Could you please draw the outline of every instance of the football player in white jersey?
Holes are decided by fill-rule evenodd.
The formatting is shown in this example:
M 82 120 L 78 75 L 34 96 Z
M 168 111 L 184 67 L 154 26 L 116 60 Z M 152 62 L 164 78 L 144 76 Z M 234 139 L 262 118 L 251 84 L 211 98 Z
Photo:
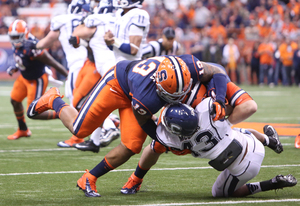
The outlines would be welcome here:
M 143 49 L 142 59 L 145 59 L 150 57 L 166 55 L 179 55 L 183 54 L 183 51 L 181 46 L 180 43 L 175 40 L 176 35 L 175 34 L 175 30 L 171 27 L 167 27 L 163 29 L 162 34 L 162 38 L 161 38 L 156 41 L 150 41 Z
M 221 172 L 212 188 L 212 195 L 215 197 L 227 197 L 232 196 L 237 197 L 241 197 L 260 192 L 287 187 L 291 187 L 296 185 L 297 181 L 293 175 L 278 175 L 271 179 L 266 181 L 245 184 L 258 174 L 265 155 L 265 150 L 263 145 L 256 136 L 264 136 L 256 130 L 255 135 L 247 130 L 238 128 L 232 129 L 230 125 L 227 121 L 213 121 L 210 114 L 213 100 L 210 98 L 206 98 L 194 109 L 186 104 L 170 105 L 166 106 L 161 114 L 161 123 L 157 128 L 157 138 L 165 146 L 180 150 L 188 149 L 194 157 L 205 158 L 210 159 L 209 164 L 215 169 Z
M 87 60 L 87 49 L 82 46 L 75 48 L 69 44 L 69 39 L 73 32 L 75 27 L 77 27 L 87 15 L 90 9 L 89 0 L 72 0 L 71 4 L 68 7 L 68 13 L 66 14 L 56 16 L 51 20 L 51 24 L 50 31 L 47 35 L 36 44 L 36 48 L 42 49 L 43 48 L 49 48 L 55 40 L 59 40 L 66 56 L 67 64 L 69 71 L 67 79 L 65 83 L 65 95 L 69 100 L 71 105 L 76 106 L 72 104 L 73 102 L 73 91 L 75 87 L 75 83 L 79 72 L 85 64 Z M 83 142 L 85 140 L 80 139 L 73 135 L 69 141 L 62 141 L 58 143 L 58 147 L 72 147 L 74 144 Z
M 110 31 L 106 32 L 104 38 L 108 46 L 113 46 L 113 50 L 117 61 L 118 62 L 122 60 L 140 60 L 142 57 L 142 49 L 146 44 L 146 40 L 148 33 L 150 25 L 149 15 L 146 10 L 141 9 L 142 7 L 143 0 L 114 0 L 114 6 L 121 9 L 117 10 L 116 15 L 115 27 L 114 31 Z
M 93 15 L 89 15 L 84 21 L 84 23 L 76 27 L 69 41 L 74 47 L 78 47 L 81 44 L 87 44 L 82 42 L 88 41 L 88 45 L 92 50 L 95 61 L 97 72 L 100 74 L 99 79 L 113 66 L 115 65 L 115 57 L 112 51 L 108 47 L 105 42 L 103 37 L 106 31 L 111 30 L 113 31 L 115 21 L 114 8 L 111 0 L 101 0 L 99 4 L 96 8 Z M 78 144 L 75 144 L 74 147 L 80 150 L 84 151 L 88 151 L 99 152 L 100 145 L 102 147 L 108 146 L 111 142 L 119 137 L 120 133 L 114 122 L 118 122 L 117 116 L 112 114 L 104 121 L 103 126 L 104 127 L 100 127 L 93 132 L 89 140 Z

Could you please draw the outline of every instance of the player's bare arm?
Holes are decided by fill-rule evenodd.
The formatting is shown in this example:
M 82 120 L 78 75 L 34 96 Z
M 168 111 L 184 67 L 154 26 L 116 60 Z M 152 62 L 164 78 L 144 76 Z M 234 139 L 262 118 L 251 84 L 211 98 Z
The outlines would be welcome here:
M 140 36 L 129 36 L 130 43 L 131 47 L 131 53 L 132 55 L 136 55 L 138 53 L 140 45 L 142 41 L 142 38 L 144 37 Z
M 82 24 L 78 26 L 74 29 L 74 30 L 72 34 L 72 36 L 78 36 L 78 37 L 86 40 L 90 40 L 96 31 L 97 28 L 95 27 L 87 27 L 83 24 Z
M 55 31 L 50 31 L 47 35 L 47 36 L 42 39 L 36 44 L 36 48 L 38 49 L 42 49 L 51 47 L 51 45 L 52 45 L 54 41 L 58 40 L 60 34 L 59 30 Z
M 34 58 L 42 62 L 47 65 L 51 66 L 52 67 L 57 71 L 66 77 L 67 77 L 68 73 L 68 71 L 58 62 L 47 52 L 49 51 L 44 50 L 44 52 L 40 55 Z
M 215 66 L 202 62 L 201 62 L 203 66 L 203 69 L 204 73 L 201 79 L 202 82 L 206 82 L 210 81 L 211 77 L 212 78 L 214 74 L 221 73 L 225 75 L 227 74 L 221 69 Z

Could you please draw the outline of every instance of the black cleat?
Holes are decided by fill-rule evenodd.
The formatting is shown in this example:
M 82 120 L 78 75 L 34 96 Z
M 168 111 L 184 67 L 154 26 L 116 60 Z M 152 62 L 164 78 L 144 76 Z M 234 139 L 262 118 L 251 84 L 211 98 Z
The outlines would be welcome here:
M 111 128 L 112 129 L 106 130 L 106 131 L 103 135 L 103 136 L 100 140 L 100 147 L 105 147 L 107 146 L 113 141 L 120 137 L 120 130 L 116 128 L 115 129 Z
M 274 189 L 281 189 L 285 187 L 291 187 L 296 185 L 297 184 L 297 180 L 296 179 L 293 175 L 289 174 L 285 176 L 281 175 L 278 175 L 272 179 L 271 178 L 271 182 L 274 187 Z
M 275 151 L 275 152 L 279 154 L 280 153 L 283 151 L 283 147 L 280 141 L 277 133 L 275 129 L 270 125 L 265 125 L 263 129 L 264 133 L 265 134 L 269 137 L 270 141 L 268 147 Z
M 77 144 L 74 145 L 75 148 L 82 151 L 91 151 L 95 153 L 98 153 L 100 149 L 100 146 L 95 145 L 93 142 L 93 140 L 89 139 L 91 140 L 88 140 L 84 142 Z

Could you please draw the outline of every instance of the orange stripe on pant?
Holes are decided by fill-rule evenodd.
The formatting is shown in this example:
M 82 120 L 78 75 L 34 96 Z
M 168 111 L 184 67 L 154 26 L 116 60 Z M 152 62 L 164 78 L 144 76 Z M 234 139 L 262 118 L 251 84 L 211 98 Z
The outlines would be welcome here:
M 138 153 L 141 151 L 142 147 L 147 135 L 139 125 L 132 111 L 131 102 L 124 93 L 121 88 L 116 78 L 105 83 L 109 74 L 102 78 L 93 91 L 89 96 L 79 113 L 73 124 L 74 126 L 75 135 L 80 138 L 84 138 L 93 132 L 96 128 L 100 126 L 108 115 L 115 110 L 119 109 L 120 120 L 121 140 L 124 145 L 134 153 Z
M 97 71 L 94 63 L 89 60 L 87 60 L 82 68 L 79 73 L 76 80 L 75 87 L 73 91 L 73 104 L 76 109 L 80 109 L 80 108 L 83 103 L 84 102 L 82 102 L 85 98 L 92 90 L 99 80 L 100 80 L 101 76 Z

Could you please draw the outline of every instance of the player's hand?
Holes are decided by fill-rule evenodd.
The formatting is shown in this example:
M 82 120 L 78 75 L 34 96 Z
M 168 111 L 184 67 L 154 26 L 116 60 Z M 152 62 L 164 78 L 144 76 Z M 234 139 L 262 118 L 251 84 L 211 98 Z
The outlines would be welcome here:
M 113 33 L 109 30 L 108 30 L 103 37 L 105 41 L 108 46 L 112 45 L 114 42 L 114 38 L 112 37 L 114 37 Z
M 217 100 L 214 102 L 213 102 L 210 114 L 212 117 L 214 122 L 215 121 L 220 120 L 224 118 L 226 114 L 225 107 L 225 103 L 223 101 Z
M 71 36 L 69 40 L 69 42 L 74 48 L 78 48 L 79 47 L 80 39 L 78 36 Z
M 13 74 L 14 73 L 18 71 L 18 68 L 14 66 L 11 66 L 6 69 L 8 70 L 6 70 L 9 75 L 12 76 Z
M 182 150 L 178 150 L 174 148 L 168 147 L 168 150 L 172 152 L 174 154 L 180 156 L 184 155 L 191 154 L 191 150 L 187 149 Z

